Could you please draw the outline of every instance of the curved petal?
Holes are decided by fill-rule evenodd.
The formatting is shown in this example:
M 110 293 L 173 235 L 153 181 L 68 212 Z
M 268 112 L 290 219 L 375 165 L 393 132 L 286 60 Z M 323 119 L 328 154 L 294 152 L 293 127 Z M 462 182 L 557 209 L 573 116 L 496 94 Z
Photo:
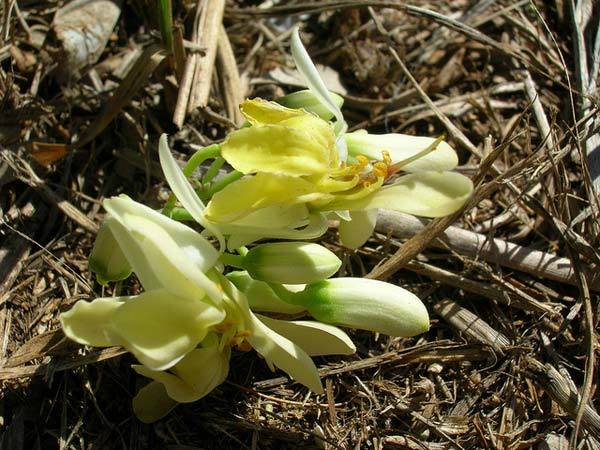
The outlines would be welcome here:
M 340 239 L 343 245 L 349 248 L 354 249 L 361 247 L 369 238 L 372 234 L 376 224 L 377 216 L 377 208 L 363 211 L 359 210 L 351 212 L 349 221 L 341 220 L 339 224 L 339 231 Z
M 284 175 L 280 175 L 260 172 L 253 176 L 243 178 L 227 186 L 213 196 L 205 211 L 206 217 L 211 221 L 217 223 L 225 223 L 240 219 L 259 209 L 281 204 L 290 205 L 303 203 L 329 196 L 319 192 L 317 186 L 301 178 Z M 267 221 L 264 226 L 270 226 Z
M 177 296 L 188 298 L 202 298 L 206 292 L 215 302 L 219 302 L 222 294 L 202 271 L 214 263 L 215 250 L 198 234 L 184 225 L 172 223 L 165 227 L 164 220 L 174 222 L 170 219 L 162 217 L 157 213 L 142 205 L 127 198 L 114 197 L 103 202 L 105 208 L 119 223 L 111 229 L 133 268 L 147 291 L 159 288 L 167 289 Z
M 346 355 L 355 353 L 356 349 L 355 345 L 346 333 L 340 329 L 334 326 L 315 321 L 287 321 L 274 319 L 259 315 L 256 316 L 271 329 L 290 340 L 301 347 L 309 356 L 318 356 L 342 354 Z
M 349 154 L 354 156 L 363 155 L 371 159 L 382 160 L 382 151 L 388 151 L 393 163 L 398 163 L 413 157 L 435 143 L 436 139 L 428 137 L 407 135 L 394 133 L 378 135 L 366 133 L 363 129 L 350 133 L 346 133 L 344 137 L 348 147 Z M 454 169 L 458 164 L 457 154 L 451 146 L 442 140 L 433 151 L 402 167 L 403 171 L 411 172 L 434 171 L 445 171 Z
M 110 326 L 111 320 L 117 310 L 124 304 L 123 300 L 129 297 L 115 297 L 113 298 L 99 298 L 91 302 L 80 300 L 68 311 L 61 314 L 60 319 L 63 331 L 67 337 L 81 344 L 99 347 L 106 347 L 116 345 L 120 345 L 119 337 L 113 334 Z
M 200 395 L 195 391 L 189 385 L 172 373 L 165 371 L 157 371 L 151 370 L 142 365 L 132 365 L 132 367 L 138 374 L 151 379 L 155 382 L 159 383 L 165 388 L 167 396 L 179 403 L 187 403 L 195 401 L 205 395 Z
M 307 113 L 299 109 L 293 109 L 277 102 L 268 101 L 261 98 L 244 100 L 240 105 L 240 110 L 251 125 L 257 126 L 277 124 L 290 118 L 303 116 Z
M 136 416 L 139 420 L 145 423 L 152 423 L 164 417 L 173 409 L 177 406 L 177 402 L 168 396 L 167 392 L 163 384 L 153 381 L 139 390 L 132 402 L 133 409 Z
M 305 351 L 291 341 L 272 330 L 262 322 L 250 311 L 246 297 L 232 282 L 222 275 L 218 275 L 222 286 L 227 296 L 237 306 L 240 315 L 244 317 L 245 327 L 249 333 L 246 340 L 259 354 L 263 356 L 270 367 L 275 366 L 283 370 L 294 379 L 308 387 L 314 392 L 319 394 L 323 392 L 318 372 L 314 363 Z
M 174 365 L 197 346 L 206 336 L 210 328 L 222 322 L 225 317 L 224 311 L 198 299 L 189 299 L 173 296 L 166 290 L 145 292 L 138 296 L 127 299 L 113 314 L 111 320 L 112 332 L 119 336 L 120 344 L 126 349 L 135 355 L 140 362 L 152 370 L 163 370 Z
M 179 201 L 195 220 L 215 236 L 219 241 L 221 248 L 224 248 L 224 239 L 220 231 L 205 220 L 203 212 L 205 207 L 203 203 L 196 194 L 172 155 L 168 146 L 166 134 L 162 134 L 159 140 L 159 157 L 162 169 L 166 179 L 171 189 Z
M 134 201 L 126 197 L 116 197 L 108 200 L 111 210 L 117 212 L 121 221 L 124 221 L 124 215 L 133 215 L 140 216 L 162 227 L 173 239 L 178 246 L 185 252 L 191 263 L 197 266 L 201 271 L 205 272 L 214 266 L 220 255 L 218 251 L 198 232 L 180 222 L 173 220 L 162 214 L 140 203 Z
M 306 386 L 314 392 L 318 394 L 324 393 L 318 372 L 314 363 L 308 354 L 299 346 L 271 329 L 260 320 L 252 313 L 248 310 L 251 336 L 246 338 L 248 342 L 258 353 L 264 357 L 267 362 L 283 370 L 291 377 L 298 382 Z
M 265 172 L 297 176 L 327 173 L 330 167 L 331 150 L 335 145 L 335 138 L 333 131 L 328 123 L 308 113 L 303 112 L 304 116 L 291 118 L 279 125 L 269 125 L 245 128 L 230 133 L 221 146 L 221 154 L 229 164 L 237 170 L 245 174 L 260 172 Z
M 393 210 L 426 217 L 441 217 L 452 213 L 461 208 L 470 196 L 473 189 L 473 185 L 470 179 L 462 175 L 451 172 L 423 172 L 400 177 L 393 185 L 384 187 L 368 196 L 357 200 L 345 200 L 335 201 L 327 205 L 327 209 L 337 209 L 353 211 L 374 209 L 378 208 Z
M 340 109 L 330 95 L 330 94 L 311 59 L 303 45 L 300 38 L 298 28 L 294 28 L 291 38 L 291 51 L 296 67 L 306 82 L 307 86 L 325 107 L 331 111 L 336 118 L 336 134 L 340 135 L 346 132 L 347 126 L 342 113 Z M 340 158 L 341 162 L 346 160 L 347 154 L 341 153 Z
M 181 403 L 187 403 L 196 401 L 207 395 L 215 388 L 223 382 L 227 376 L 229 367 L 230 348 L 226 348 L 223 352 L 218 351 L 218 347 L 213 347 L 196 349 L 192 351 L 173 368 L 173 373 L 162 371 L 154 371 L 140 365 L 133 365 L 132 368 L 139 374 L 163 384 L 169 397 Z
M 201 396 L 195 399 L 203 397 L 209 393 L 219 385 L 224 382 L 227 377 L 229 370 L 229 362 L 231 354 L 231 347 L 225 347 L 221 352 L 216 344 L 212 346 L 195 349 L 189 354 L 173 368 L 173 372 L 190 386 Z

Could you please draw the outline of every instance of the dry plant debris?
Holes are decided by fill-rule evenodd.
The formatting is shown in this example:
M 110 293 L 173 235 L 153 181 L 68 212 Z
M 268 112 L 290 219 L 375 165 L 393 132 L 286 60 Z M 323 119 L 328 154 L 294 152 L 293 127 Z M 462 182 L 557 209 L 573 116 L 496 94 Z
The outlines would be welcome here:
M 93 1 L 6 2 L 0 8 L 0 447 L 9 449 L 160 448 L 290 448 L 527 449 L 600 448 L 600 408 L 597 383 L 599 255 L 598 74 L 600 63 L 600 6 L 591 0 L 513 1 L 504 0 L 400 1 L 173 1 L 174 56 L 166 56 L 159 44 L 155 2 L 128 0 L 104 11 L 115 22 L 99 28 L 106 36 L 86 35 L 94 44 L 70 71 L 59 20 L 75 8 L 92 8 Z M 415 291 L 425 301 L 433 317 L 430 333 L 413 339 L 391 339 L 357 331 L 358 354 L 351 358 L 319 358 L 327 394 L 317 397 L 243 353 L 234 354 L 230 380 L 201 401 L 181 407 L 152 427 L 135 421 L 129 403 L 140 381 L 128 367 L 133 361 L 118 348 L 89 351 L 65 340 L 58 326 L 57 315 L 80 299 L 90 299 L 104 292 L 89 273 L 86 261 L 102 214 L 100 200 L 120 192 L 149 203 L 165 200 L 164 181 L 157 167 L 156 143 L 161 132 L 173 134 L 182 155 L 222 138 L 241 118 L 235 105 L 245 97 L 274 97 L 295 89 L 280 76 L 291 66 L 286 46 L 293 25 L 299 23 L 310 54 L 344 85 L 345 114 L 352 127 L 435 136 L 445 134 L 461 155 L 460 171 L 477 182 L 473 199 L 459 214 L 425 224 L 411 217 L 381 212 L 375 236 L 358 252 L 343 250 L 334 231 L 325 240 L 344 259 L 343 273 L 383 278 Z M 105 294 L 138 292 L 136 282 L 126 282 Z M 97 29 L 82 24 L 77 39 Z

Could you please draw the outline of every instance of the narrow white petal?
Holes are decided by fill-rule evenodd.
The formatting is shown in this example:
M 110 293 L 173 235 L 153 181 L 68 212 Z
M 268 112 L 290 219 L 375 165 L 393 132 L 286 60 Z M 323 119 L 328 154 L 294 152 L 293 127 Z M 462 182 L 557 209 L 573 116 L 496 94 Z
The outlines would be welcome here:
M 336 118 L 336 134 L 341 137 L 348 128 L 340 109 L 331 96 L 306 50 L 303 45 L 300 38 L 298 28 L 295 28 L 291 37 L 291 52 L 297 68 L 311 91 L 326 108 L 333 113 Z M 340 160 L 345 161 L 347 158 L 347 153 L 345 145 L 338 145 L 340 152 Z
M 318 372 L 314 363 L 308 354 L 298 345 L 274 331 L 262 322 L 252 313 L 249 312 L 248 322 L 251 327 L 251 335 L 247 339 L 248 343 L 271 364 L 279 368 L 284 371 L 291 377 L 298 382 L 306 386 L 314 392 L 318 394 L 324 393 Z
M 435 138 L 394 133 L 384 134 L 371 134 L 361 130 L 344 134 L 349 154 L 354 156 L 363 155 L 371 159 L 382 160 L 382 151 L 388 151 L 393 163 L 401 162 L 417 155 L 435 143 Z M 408 172 L 439 171 L 453 170 L 458 164 L 458 158 L 454 149 L 442 140 L 435 149 L 414 161 L 403 166 L 402 170 Z
M 346 333 L 340 329 L 334 326 L 315 321 L 287 321 L 274 319 L 260 315 L 256 315 L 260 320 L 270 328 L 298 345 L 310 356 L 319 356 L 341 354 L 347 355 L 352 354 L 356 351 L 355 345 Z
M 205 206 L 199 198 L 174 159 L 168 146 L 166 134 L 162 134 L 159 140 L 159 157 L 162 169 L 166 179 L 172 191 L 183 206 L 192 216 L 195 220 L 214 235 L 219 241 L 222 250 L 224 247 L 224 240 L 220 231 L 204 218 L 204 212 Z
M 346 209 L 352 211 L 374 209 L 378 208 L 398 211 L 425 217 L 441 217 L 452 213 L 459 209 L 469 198 L 473 189 L 473 185 L 470 179 L 460 174 L 451 172 L 421 172 L 403 176 L 397 179 L 393 185 L 386 186 L 363 198 L 356 200 L 345 200 L 335 201 L 327 205 L 327 208 L 336 209 Z

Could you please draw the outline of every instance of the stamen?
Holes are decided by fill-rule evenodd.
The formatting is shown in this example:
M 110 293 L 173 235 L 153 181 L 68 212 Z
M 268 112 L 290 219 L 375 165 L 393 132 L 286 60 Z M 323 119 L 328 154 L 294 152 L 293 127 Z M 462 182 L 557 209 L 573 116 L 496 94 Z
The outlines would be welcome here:
M 379 162 L 375 163 L 373 167 L 373 173 L 378 177 L 386 177 L 388 172 L 388 165 L 384 162 Z
M 383 162 L 388 166 L 392 165 L 392 160 L 388 151 L 386 150 L 382 150 L 382 152 Z

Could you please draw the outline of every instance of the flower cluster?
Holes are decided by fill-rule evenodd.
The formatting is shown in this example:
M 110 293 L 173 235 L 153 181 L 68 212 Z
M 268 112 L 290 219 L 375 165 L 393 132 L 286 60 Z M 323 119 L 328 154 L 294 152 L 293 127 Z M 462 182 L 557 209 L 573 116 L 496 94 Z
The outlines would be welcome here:
M 440 139 L 398 135 L 371 135 L 363 131 L 349 133 L 340 108 L 342 99 L 326 91 L 296 32 L 292 39 L 292 55 L 309 88 L 274 102 L 257 99 L 244 101 L 240 108 L 249 123 L 228 135 L 222 143 L 193 156 L 182 172 L 168 148 L 166 136 L 159 138 L 159 158 L 174 198 L 158 212 L 123 195 L 102 202 L 107 214 L 90 257 L 90 267 L 101 284 L 125 279 L 134 273 L 144 289 L 140 295 L 80 301 L 60 317 L 65 334 L 77 342 L 95 347 L 122 346 L 139 361 L 132 369 L 152 381 L 138 392 L 132 403 L 136 415 L 145 422 L 157 421 L 179 403 L 192 402 L 204 397 L 227 378 L 232 349 L 247 351 L 254 349 L 272 369 L 279 368 L 315 393 L 322 393 L 320 377 L 311 356 L 354 353 L 355 347 L 348 335 L 337 326 L 368 330 L 395 336 L 414 336 L 429 329 L 427 309 L 415 295 L 395 285 L 373 280 L 333 277 L 342 262 L 327 248 L 306 240 L 323 236 L 332 217 L 340 219 L 339 231 L 342 244 L 353 248 L 361 246 L 372 233 L 378 208 L 386 208 L 428 217 L 448 215 L 462 206 L 473 189 L 469 179 L 450 171 L 458 164 L 454 150 Z M 221 158 L 236 170 L 208 187 L 193 187 L 187 177 L 205 157 Z M 269 314 L 280 316 L 310 317 L 302 320 L 274 319 Z M 197 223 L 192 228 L 178 219 L 191 219 Z M 261 243 L 248 247 L 264 238 L 284 241 Z

